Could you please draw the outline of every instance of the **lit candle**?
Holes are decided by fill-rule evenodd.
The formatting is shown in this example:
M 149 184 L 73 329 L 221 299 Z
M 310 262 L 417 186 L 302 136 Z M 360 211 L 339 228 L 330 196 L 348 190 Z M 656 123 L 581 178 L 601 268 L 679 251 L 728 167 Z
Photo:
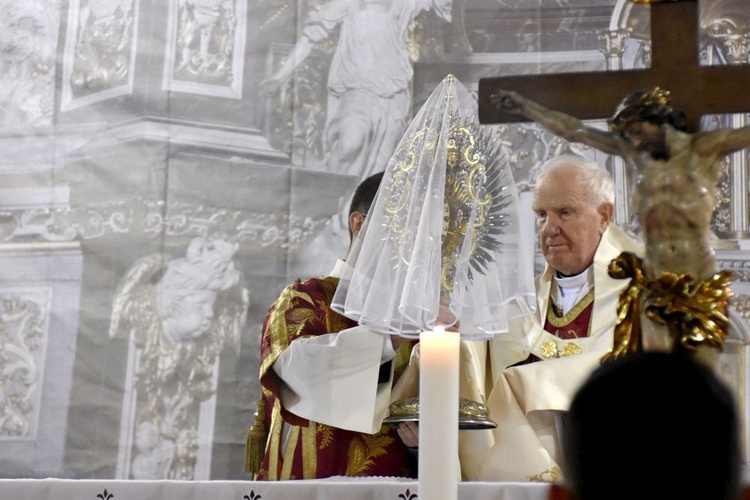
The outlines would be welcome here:
M 420 500 L 457 500 L 457 493 L 459 469 L 458 452 L 459 365 L 460 333 L 445 331 L 441 325 L 433 331 L 420 332 L 419 430 L 418 493 Z

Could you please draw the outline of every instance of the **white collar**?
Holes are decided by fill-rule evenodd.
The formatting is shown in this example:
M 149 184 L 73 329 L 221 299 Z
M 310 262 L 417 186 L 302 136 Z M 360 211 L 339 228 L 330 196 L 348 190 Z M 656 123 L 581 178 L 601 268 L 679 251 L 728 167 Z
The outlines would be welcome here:
M 577 275 L 566 277 L 558 277 L 555 272 L 554 281 L 551 290 L 551 301 L 563 310 L 563 314 L 567 314 L 594 286 L 594 274 L 593 265 Z
M 593 265 L 591 265 L 582 272 L 574 276 L 567 276 L 563 277 L 559 276 L 555 272 L 554 280 L 561 289 L 580 289 L 587 283 L 593 286 Z

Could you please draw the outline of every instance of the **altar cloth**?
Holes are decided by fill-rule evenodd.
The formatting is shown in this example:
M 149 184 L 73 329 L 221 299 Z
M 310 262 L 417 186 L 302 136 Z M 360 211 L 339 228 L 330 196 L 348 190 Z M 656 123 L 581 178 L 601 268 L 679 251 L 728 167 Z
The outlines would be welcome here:
M 181 481 L 159 480 L 150 481 L 126 480 L 17 479 L 0 479 L 0 500 L 7 500 L 329 500 L 418 500 L 418 481 L 393 478 L 330 478 L 328 479 L 266 482 L 242 481 Z M 537 483 L 484 482 L 463 482 L 458 484 L 458 497 L 462 500 L 543 500 L 547 498 L 548 484 Z

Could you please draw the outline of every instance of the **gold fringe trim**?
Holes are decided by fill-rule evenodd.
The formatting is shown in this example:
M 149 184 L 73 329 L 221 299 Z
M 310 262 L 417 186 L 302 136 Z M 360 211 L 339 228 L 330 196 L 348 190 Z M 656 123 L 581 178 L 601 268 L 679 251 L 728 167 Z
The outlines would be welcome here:
M 254 423 L 248 431 L 245 452 L 245 472 L 255 474 L 260 470 L 264 456 L 266 444 L 268 436 L 268 431 L 265 425 L 265 402 L 262 396 L 257 400 L 257 408 L 254 414 Z

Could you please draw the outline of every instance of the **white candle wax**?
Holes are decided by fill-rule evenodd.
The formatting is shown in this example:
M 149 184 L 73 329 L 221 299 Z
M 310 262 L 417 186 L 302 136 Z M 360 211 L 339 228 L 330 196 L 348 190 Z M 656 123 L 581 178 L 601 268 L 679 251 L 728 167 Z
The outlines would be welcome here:
M 420 500 L 457 500 L 457 494 L 459 471 L 458 450 L 459 364 L 460 334 L 456 332 L 446 332 L 443 327 L 438 327 L 433 331 L 420 332 L 419 437 L 418 494 Z

